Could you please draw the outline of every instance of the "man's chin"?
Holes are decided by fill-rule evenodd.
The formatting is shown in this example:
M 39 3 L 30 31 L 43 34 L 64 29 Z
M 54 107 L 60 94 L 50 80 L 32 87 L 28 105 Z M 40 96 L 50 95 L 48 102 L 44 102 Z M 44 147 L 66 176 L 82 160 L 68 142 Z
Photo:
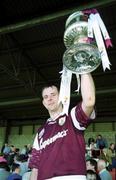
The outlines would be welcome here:
M 57 108 L 55 107 L 49 107 L 49 109 L 48 110 L 52 112 L 55 112 Z

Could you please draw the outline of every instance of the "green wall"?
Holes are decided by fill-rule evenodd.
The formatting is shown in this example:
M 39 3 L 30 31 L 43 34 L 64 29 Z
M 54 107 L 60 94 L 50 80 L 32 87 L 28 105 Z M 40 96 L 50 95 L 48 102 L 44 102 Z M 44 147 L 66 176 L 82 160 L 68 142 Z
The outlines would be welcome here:
M 26 125 L 24 126 L 15 126 L 11 127 L 11 131 L 9 137 L 9 142 L 10 146 L 12 144 L 16 146 L 18 148 L 22 148 L 24 145 L 29 144 L 33 144 L 33 142 L 36 132 L 39 127 L 39 125 L 33 125 L 35 126 L 30 125 Z M 92 137 L 96 139 L 97 135 L 100 134 L 107 139 L 108 143 L 115 142 L 116 126 L 116 122 L 113 122 L 109 123 L 93 123 L 89 126 L 85 132 L 85 139 L 87 143 L 89 137 Z M 4 141 L 5 131 L 6 128 L 4 127 L 0 127 L 0 147 L 2 147 Z
M 36 132 L 39 127 L 38 125 L 34 126 L 34 130 L 33 131 L 33 126 L 31 125 L 27 125 L 29 126 L 22 126 L 21 131 L 21 133 L 19 128 L 21 127 L 11 127 L 11 132 L 9 136 L 9 144 L 13 144 L 14 145 L 18 148 L 21 148 L 25 145 L 29 144 L 33 144 L 33 142 Z

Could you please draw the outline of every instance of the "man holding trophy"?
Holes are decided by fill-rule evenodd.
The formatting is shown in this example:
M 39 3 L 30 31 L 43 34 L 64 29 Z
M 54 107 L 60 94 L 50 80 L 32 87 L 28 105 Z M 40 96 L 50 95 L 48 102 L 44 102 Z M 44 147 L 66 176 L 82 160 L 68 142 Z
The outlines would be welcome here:
M 102 42 L 99 48 L 96 47 L 95 43 L 90 43 L 93 37 L 93 27 L 88 25 L 88 24 L 92 25 L 93 18 L 95 22 L 95 19 L 94 15 L 99 15 L 95 9 L 95 13 L 91 10 L 90 12 L 86 11 L 80 11 L 73 14 L 67 19 L 66 24 L 66 29 L 64 35 L 64 42 L 67 49 L 63 57 L 63 68 L 60 88 L 60 92 L 55 85 L 48 85 L 43 88 L 42 92 L 43 104 L 48 111 L 50 118 L 46 121 L 45 125 L 40 128 L 37 133 L 33 145 L 32 156 L 29 163 L 29 167 L 32 168 L 32 172 L 30 180 L 43 180 L 47 179 L 56 180 L 86 180 L 86 174 L 85 151 L 84 131 L 95 117 L 94 107 L 95 103 L 95 88 L 94 84 L 93 79 L 90 73 L 97 68 L 100 64 L 102 58 L 104 62 L 104 55 L 106 58 L 106 53 Z M 78 103 L 75 107 L 73 107 L 69 114 L 70 94 L 70 86 L 72 74 L 76 75 L 78 83 L 78 92 L 80 88 L 81 90 L 82 101 Z M 109 67 L 109 62 L 107 57 L 105 62 L 106 63 L 102 62 L 104 70 Z M 88 33 L 92 35 L 88 39 Z M 94 26 L 97 26 L 97 19 Z M 107 41 L 110 45 L 109 37 Z M 89 19 L 91 15 L 93 16 Z M 99 34 L 99 39 L 101 38 Z

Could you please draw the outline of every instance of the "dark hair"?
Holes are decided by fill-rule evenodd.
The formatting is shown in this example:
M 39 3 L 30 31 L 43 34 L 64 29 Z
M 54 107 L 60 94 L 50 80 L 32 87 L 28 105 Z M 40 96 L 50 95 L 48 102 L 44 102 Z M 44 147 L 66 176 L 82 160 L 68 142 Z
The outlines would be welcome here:
M 24 162 L 27 161 L 28 157 L 27 155 L 23 154 L 19 154 L 17 155 L 16 156 L 16 160 L 20 162 Z
M 93 171 L 93 170 L 87 170 L 87 174 L 95 174 L 96 176 L 96 172 Z
M 114 144 L 115 145 L 114 143 L 110 143 L 110 147 L 111 146 Z
M 53 86 L 57 88 L 58 92 L 59 90 L 59 86 L 55 84 L 49 84 L 51 83 L 47 84 L 46 85 L 42 87 L 41 93 L 41 97 L 43 92 L 44 90 L 45 89 L 50 87 L 54 87 Z M 43 98 L 43 97 L 42 96 L 42 98 Z
M 0 162 L 0 168 L 4 168 L 6 171 L 10 171 L 10 169 L 7 163 L 8 162 Z
M 99 134 L 98 133 L 97 138 L 98 136 L 102 138 L 102 136 L 103 135 Z
M 13 172 L 18 168 L 20 168 L 20 165 L 16 163 L 13 163 L 12 166 L 12 172 Z
M 86 162 L 88 162 L 88 160 L 93 167 L 94 165 L 95 172 L 97 169 L 97 161 L 96 160 L 91 158 L 92 159 L 87 159 Z
M 94 137 L 93 139 L 92 137 L 88 139 L 88 144 L 90 147 L 91 142 L 95 142 Z
M 95 180 L 97 179 L 97 175 L 96 172 L 95 172 L 92 170 L 87 170 L 87 180 Z M 91 176 L 88 176 L 89 175 Z M 94 176 L 94 179 L 93 178 Z

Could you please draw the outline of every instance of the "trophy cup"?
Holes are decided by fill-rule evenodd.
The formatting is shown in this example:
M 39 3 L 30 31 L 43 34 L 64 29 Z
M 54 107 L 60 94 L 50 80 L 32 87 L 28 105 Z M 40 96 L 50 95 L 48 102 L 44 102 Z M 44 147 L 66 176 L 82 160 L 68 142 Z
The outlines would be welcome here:
M 69 16 L 69 17 L 66 22 L 66 28 L 64 34 L 64 43 L 67 49 L 64 54 L 63 57 L 63 64 L 67 69 L 72 71 L 74 73 L 81 74 L 88 73 L 93 71 L 100 65 L 101 61 L 101 56 L 99 51 L 95 43 L 89 43 L 88 40 L 88 16 L 86 15 L 81 11 L 78 11 Z

